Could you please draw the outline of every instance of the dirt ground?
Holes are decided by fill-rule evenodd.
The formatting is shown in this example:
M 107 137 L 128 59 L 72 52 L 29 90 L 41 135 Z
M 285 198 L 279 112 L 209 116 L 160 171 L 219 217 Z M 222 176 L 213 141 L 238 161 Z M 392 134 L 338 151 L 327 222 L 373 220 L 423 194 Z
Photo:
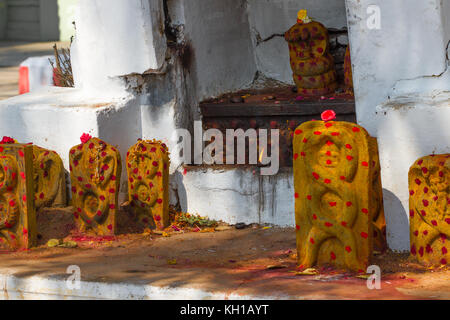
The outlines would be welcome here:
M 66 269 L 69 265 L 76 264 L 81 268 L 82 281 L 126 282 L 159 286 L 198 288 L 207 291 L 261 297 L 307 299 L 450 299 L 450 268 L 430 269 L 408 260 L 408 255 L 389 252 L 374 257 L 373 264 L 379 265 L 382 271 L 381 290 L 369 290 L 365 279 L 358 278 L 353 274 L 327 268 L 319 269 L 320 274 L 312 276 L 296 275 L 295 244 L 295 233 L 293 228 L 279 228 L 253 225 L 239 231 L 234 227 L 224 231 L 215 231 L 211 228 L 196 232 L 174 231 L 164 235 L 146 232 L 138 234 L 124 234 L 113 237 L 78 236 L 73 230 L 72 208 L 46 210 L 38 215 L 39 235 L 39 247 L 20 252 L 3 252 L 0 262 L 0 272 L 8 270 L 18 277 L 26 277 L 35 275 L 67 278 Z M 78 248 L 47 248 L 46 243 L 49 238 L 62 238 L 76 240 Z

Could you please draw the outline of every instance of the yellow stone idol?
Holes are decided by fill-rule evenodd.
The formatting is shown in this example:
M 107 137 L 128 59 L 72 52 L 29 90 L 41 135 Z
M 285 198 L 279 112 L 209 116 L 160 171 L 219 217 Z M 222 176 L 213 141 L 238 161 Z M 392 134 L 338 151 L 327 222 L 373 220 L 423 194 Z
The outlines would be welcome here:
M 299 93 L 306 95 L 321 95 L 331 93 L 337 88 L 337 76 L 335 68 L 334 60 L 329 51 L 329 37 L 327 29 L 320 23 L 309 18 L 306 10 L 300 10 L 298 14 L 297 24 L 290 28 L 285 34 L 285 39 L 289 44 L 290 60 L 291 68 L 293 72 L 293 79 L 296 84 Z

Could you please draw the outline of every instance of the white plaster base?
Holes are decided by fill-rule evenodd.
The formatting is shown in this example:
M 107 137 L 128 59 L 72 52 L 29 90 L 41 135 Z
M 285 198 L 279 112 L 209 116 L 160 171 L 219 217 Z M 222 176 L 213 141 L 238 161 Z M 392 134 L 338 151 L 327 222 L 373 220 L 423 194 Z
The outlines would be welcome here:
M 121 200 L 126 190 L 127 179 L 126 175 L 125 156 L 128 148 L 136 142 L 137 138 L 141 138 L 140 110 L 139 106 L 133 98 L 102 99 L 85 99 L 78 89 L 50 87 L 39 92 L 26 94 L 0 101 L 0 136 L 10 136 L 22 143 L 32 142 L 36 145 L 56 151 L 63 161 L 65 168 L 69 170 L 69 151 L 71 147 L 80 143 L 80 136 L 84 133 L 88 133 L 94 137 L 98 137 L 118 147 L 122 157 L 122 173 Z
M 184 287 L 180 288 L 168 287 L 161 287 L 145 284 L 140 284 L 123 282 L 116 283 L 81 281 L 79 289 L 72 289 L 68 288 L 65 278 L 61 277 L 36 276 L 30 277 L 19 277 L 3 272 L 0 276 L 0 300 L 63 300 L 61 299 L 73 300 L 111 299 L 116 300 L 263 300 L 286 299 L 298 299 L 299 297 L 292 296 L 272 295 L 263 296 L 232 294 L 224 292 L 212 292 L 194 288 Z
M 294 201 L 294 190 L 292 169 L 280 172 L 274 176 L 262 176 L 252 168 L 217 169 L 205 168 L 189 169 L 185 175 L 178 173 L 172 176 L 172 197 L 176 188 L 182 210 L 193 214 L 197 214 L 232 224 L 243 222 L 247 224 L 254 223 L 262 224 L 266 223 L 281 226 L 295 226 Z
M 450 93 L 430 97 L 418 96 L 399 97 L 377 107 L 377 112 L 375 121 L 379 121 L 377 134 L 379 146 L 385 211 L 387 220 L 387 235 L 390 248 L 394 250 L 403 251 L 409 250 L 409 201 L 408 172 L 411 165 L 420 157 L 432 154 L 450 153 L 450 128 L 449 124 L 450 114 Z

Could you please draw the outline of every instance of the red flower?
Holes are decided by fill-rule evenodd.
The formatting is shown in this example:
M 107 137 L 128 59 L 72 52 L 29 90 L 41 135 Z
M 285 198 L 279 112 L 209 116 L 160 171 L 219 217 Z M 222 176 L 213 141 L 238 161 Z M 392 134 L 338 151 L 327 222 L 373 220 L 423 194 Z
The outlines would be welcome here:
M 15 142 L 15 140 L 13 138 L 5 136 L 3 136 L 2 141 L 1 139 L 0 144 L 14 144 Z
M 336 119 L 336 113 L 332 110 L 325 110 L 321 115 L 321 119 L 324 121 L 330 121 Z
M 86 133 L 83 133 L 80 138 L 80 139 L 83 144 L 89 141 L 92 137 L 92 136 Z

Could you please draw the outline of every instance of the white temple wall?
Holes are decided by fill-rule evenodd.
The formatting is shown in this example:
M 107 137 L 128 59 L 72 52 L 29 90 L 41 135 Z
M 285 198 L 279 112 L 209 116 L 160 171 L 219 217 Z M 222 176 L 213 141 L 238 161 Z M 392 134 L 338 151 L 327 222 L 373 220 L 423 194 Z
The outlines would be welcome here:
M 450 74 L 447 68 L 448 61 L 446 56 L 447 46 L 450 34 L 448 26 L 450 13 L 448 1 L 434 0 L 429 1 L 415 0 L 346 0 L 355 92 L 357 122 L 367 129 L 370 134 L 378 138 L 380 157 L 385 211 L 387 222 L 387 234 L 389 246 L 392 250 L 405 251 L 409 250 L 409 213 L 408 170 L 417 158 L 430 154 L 450 152 L 449 140 L 450 129 L 445 123 L 449 113 L 448 97 L 444 92 L 450 90 Z M 371 4 L 379 7 L 379 27 L 374 27 L 373 20 L 368 22 L 374 12 L 367 11 Z

